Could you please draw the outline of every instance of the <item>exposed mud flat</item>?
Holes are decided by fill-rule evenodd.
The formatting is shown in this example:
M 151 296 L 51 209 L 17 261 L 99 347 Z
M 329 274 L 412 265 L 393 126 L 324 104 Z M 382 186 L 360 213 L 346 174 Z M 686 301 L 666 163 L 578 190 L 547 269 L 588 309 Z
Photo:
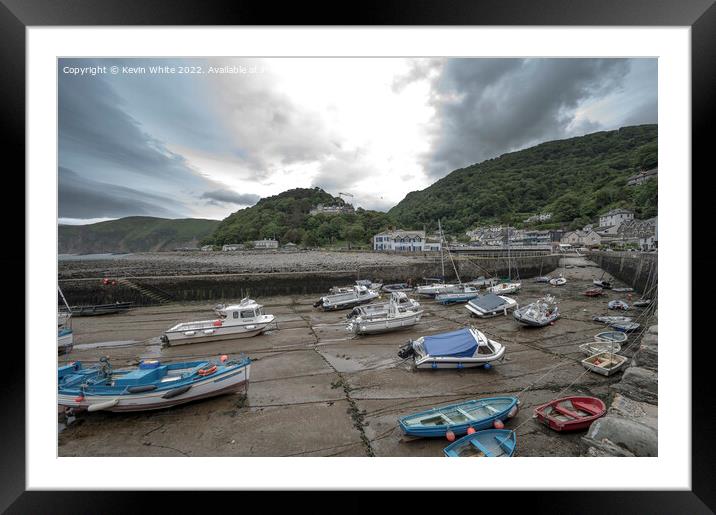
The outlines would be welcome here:
M 561 288 L 524 279 L 522 291 L 514 296 L 522 306 L 549 292 L 558 299 L 562 316 L 554 325 L 539 329 L 522 326 L 510 316 L 482 320 L 470 317 L 464 305 L 442 306 L 429 299 L 420 300 L 426 311 L 420 323 L 409 330 L 356 338 L 345 331 L 345 311 L 323 312 L 311 307 L 317 296 L 291 295 L 256 299 L 278 319 L 278 328 L 253 338 L 161 348 L 157 337 L 176 322 L 212 318 L 214 302 L 177 303 L 133 309 L 123 314 L 73 319 L 76 348 L 59 362 L 79 360 L 91 362 L 107 354 L 115 367 L 138 363 L 143 357 L 158 357 L 165 362 L 243 353 L 253 360 L 247 393 L 219 397 L 160 411 L 131 414 L 95 413 L 80 414 L 66 426 L 60 415 L 59 456 L 440 456 L 448 441 L 441 439 L 404 440 L 397 424 L 398 417 L 441 404 L 494 395 L 519 395 L 522 409 L 505 427 L 517 429 L 517 456 L 579 456 L 583 432 L 561 435 L 532 420 L 532 407 L 561 395 L 588 394 L 610 401 L 610 385 L 620 380 L 622 373 L 608 378 L 585 371 L 578 345 L 589 341 L 606 326 L 591 319 L 595 315 L 620 314 L 607 309 L 608 300 L 628 298 L 628 293 L 610 292 L 599 298 L 587 298 L 581 293 L 592 286 L 592 279 L 602 278 L 602 270 L 582 258 L 564 259 L 561 271 L 569 282 Z M 443 370 L 411 370 L 410 362 L 399 359 L 396 351 L 410 338 L 457 329 L 470 323 L 507 347 L 506 360 L 489 369 Z M 637 333 L 631 334 L 625 356 L 639 348 Z M 636 318 L 643 312 L 636 307 L 625 314 Z M 606 274 L 618 286 L 625 285 Z

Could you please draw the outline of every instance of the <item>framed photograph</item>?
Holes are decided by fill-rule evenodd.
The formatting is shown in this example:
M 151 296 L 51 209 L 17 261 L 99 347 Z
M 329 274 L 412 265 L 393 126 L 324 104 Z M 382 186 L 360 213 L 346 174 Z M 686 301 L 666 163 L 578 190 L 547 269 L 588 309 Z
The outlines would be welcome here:
M 486 502 L 497 508 L 506 489 L 565 514 L 588 501 L 590 512 L 614 511 L 615 504 L 600 501 L 606 493 L 622 508 L 659 513 L 709 513 L 716 507 L 708 377 L 709 345 L 694 345 L 692 320 L 702 305 L 692 301 L 692 163 L 705 160 L 707 121 L 713 112 L 714 2 L 482 2 L 379 4 L 346 20 L 304 5 L 273 13 L 269 6 L 243 4 L 230 11 L 219 3 L 34 1 L 2 0 L 3 116 L 11 128 L 6 147 L 25 164 L 26 260 L 9 251 L 8 266 L 25 272 L 25 348 L 7 344 L 9 370 L 3 380 L 3 482 L 0 505 L 10 513 L 77 512 L 77 498 L 117 511 L 131 510 L 139 490 L 428 490 L 497 491 Z M 511 460 L 444 459 L 457 457 L 505 457 Z M 553 508 L 555 489 L 566 504 Z

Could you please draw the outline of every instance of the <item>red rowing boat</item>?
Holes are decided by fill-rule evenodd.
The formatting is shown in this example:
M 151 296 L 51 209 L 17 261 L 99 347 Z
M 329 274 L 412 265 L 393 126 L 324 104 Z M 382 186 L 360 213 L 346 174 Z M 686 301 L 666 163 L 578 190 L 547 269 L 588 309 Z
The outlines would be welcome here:
M 604 295 L 603 289 L 599 288 L 592 288 L 584 292 L 584 295 L 592 297 Z
M 534 409 L 534 416 L 550 428 L 556 431 L 573 431 L 587 429 L 593 421 L 602 416 L 606 413 L 606 407 L 603 401 L 594 397 L 571 396 L 569 397 L 561 398 L 539 406 Z

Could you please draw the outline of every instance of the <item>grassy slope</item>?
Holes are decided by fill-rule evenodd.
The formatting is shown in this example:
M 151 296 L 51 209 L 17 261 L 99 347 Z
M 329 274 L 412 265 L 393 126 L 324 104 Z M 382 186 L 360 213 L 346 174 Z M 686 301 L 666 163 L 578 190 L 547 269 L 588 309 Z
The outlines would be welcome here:
M 58 229 L 59 253 L 139 252 L 144 251 L 171 250 L 177 247 L 195 246 L 204 238 L 211 234 L 219 224 L 218 220 L 195 219 L 170 219 L 138 216 L 80 226 L 60 225 Z

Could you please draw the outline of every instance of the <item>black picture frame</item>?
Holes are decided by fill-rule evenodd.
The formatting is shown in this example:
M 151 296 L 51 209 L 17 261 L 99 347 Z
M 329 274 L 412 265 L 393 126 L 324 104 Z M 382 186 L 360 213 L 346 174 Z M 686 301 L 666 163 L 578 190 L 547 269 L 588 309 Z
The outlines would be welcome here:
M 714 118 L 716 10 L 713 0 L 468 0 L 404 2 L 367 0 L 338 9 L 339 5 L 293 3 L 241 2 L 183 0 L 0 0 L 0 81 L 2 121 L 6 129 L 4 144 L 6 158 L 14 154 L 17 170 L 25 165 L 25 29 L 32 26 L 135 25 L 139 26 L 220 25 L 488 25 L 617 26 L 691 26 L 692 60 L 692 160 L 694 169 L 701 163 L 705 173 L 713 167 L 707 160 L 711 143 L 708 129 Z M 706 340 L 692 346 L 692 491 L 655 491 L 587 492 L 561 492 L 557 498 L 553 492 L 509 492 L 510 504 L 532 506 L 532 510 L 556 513 L 601 513 L 617 511 L 643 513 L 710 513 L 716 509 L 716 458 L 711 440 L 716 433 L 707 370 L 713 360 L 713 342 Z M 5 368 L 0 377 L 0 396 L 4 416 L 0 418 L 0 511 L 11 513 L 123 513 L 147 505 L 150 492 L 27 492 L 25 486 L 25 351 L 17 342 L 4 341 Z M 173 498 L 186 512 L 194 506 L 201 510 L 206 497 L 173 493 Z M 504 493 L 480 494 L 479 509 L 504 508 Z M 1 259 L 7 270 L 27 270 L 23 254 L 17 251 Z M 708 255 L 698 254 L 692 258 L 693 270 L 708 270 Z M 24 229 L 16 222 L 8 237 L 14 244 L 25 239 Z M 24 303 L 24 283 L 13 286 L 13 304 Z M 346 507 L 367 506 L 354 492 L 356 502 L 342 501 Z M 704 309 L 694 303 L 693 322 Z M 689 343 L 686 335 L 685 340 L 668 345 L 682 347 Z M 428 496 L 421 501 L 427 509 L 432 499 Z M 258 499 L 246 500 L 242 504 L 248 508 Z M 709 201 L 699 204 L 694 197 L 693 206 L 708 205 Z M 20 275 L 10 274 L 19 283 Z

